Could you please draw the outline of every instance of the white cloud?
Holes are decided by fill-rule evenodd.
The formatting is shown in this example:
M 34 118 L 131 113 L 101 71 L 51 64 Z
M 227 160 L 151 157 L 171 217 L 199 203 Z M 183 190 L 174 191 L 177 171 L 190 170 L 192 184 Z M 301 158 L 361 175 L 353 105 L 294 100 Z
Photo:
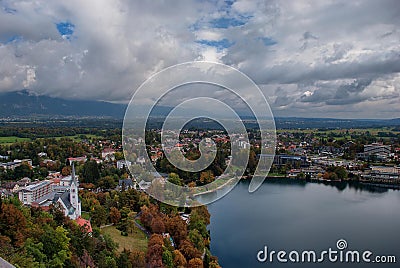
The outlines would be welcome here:
M 261 86 L 279 115 L 330 116 L 336 113 L 341 116 L 363 117 L 372 109 L 382 117 L 398 117 L 398 110 L 392 102 L 399 102 L 400 42 L 400 6 L 397 1 L 265 1 L 261 0 L 247 1 L 237 0 L 230 6 L 223 1 L 208 1 L 184 0 L 172 3 L 168 1 L 89 0 L 51 1 L 8 0 L 0 3 L 3 7 L 0 21 L 0 91 L 12 91 L 27 88 L 39 94 L 71 98 L 127 101 L 135 89 L 150 75 L 173 64 L 199 59 L 223 62 L 238 68 L 252 78 Z M 67 21 L 75 25 L 72 38 L 65 41 L 57 30 L 56 23 Z M 222 49 L 196 42 L 200 40 L 218 41 L 228 39 L 233 45 L 228 48 Z M 232 19 L 228 27 L 216 28 L 215 21 L 221 18 Z M 354 92 L 354 81 L 369 81 L 369 84 Z M 393 108 L 393 113 L 388 112 L 388 108 Z

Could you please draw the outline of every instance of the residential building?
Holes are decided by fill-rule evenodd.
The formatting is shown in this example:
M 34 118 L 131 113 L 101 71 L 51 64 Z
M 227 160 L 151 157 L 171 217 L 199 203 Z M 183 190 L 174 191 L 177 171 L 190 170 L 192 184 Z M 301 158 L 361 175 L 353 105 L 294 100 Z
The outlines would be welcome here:
M 26 164 L 30 166 L 32 166 L 32 160 L 30 159 L 25 159 L 21 160 L 15 159 L 14 161 L 5 163 L 0 163 L 0 166 L 7 170 L 13 170 L 17 167 L 23 165 L 21 164 Z
M 367 155 L 384 155 L 386 156 L 390 154 L 391 150 L 391 146 L 389 145 L 384 145 L 381 143 L 374 143 L 370 144 L 364 145 L 364 154 Z
M 371 171 L 382 173 L 391 173 L 400 174 L 400 167 L 392 166 L 371 166 Z
M 31 205 L 33 201 L 34 202 L 46 195 L 50 193 L 52 191 L 51 182 L 48 180 L 44 180 L 46 181 L 41 181 L 38 183 L 26 186 L 26 187 L 19 191 L 19 198 L 21 202 L 25 205 Z
M 41 152 L 37 154 L 39 156 L 37 157 L 43 158 L 47 157 L 47 153 L 43 152 Z
M 87 157 L 85 156 L 81 156 L 83 157 L 72 157 L 68 158 L 69 164 L 70 165 L 71 165 L 75 162 L 85 163 L 87 161 Z
M 114 149 L 110 148 L 105 148 L 102 152 L 102 159 L 108 161 L 113 161 L 115 160 L 115 156 L 114 155 L 116 151 Z
M 281 166 L 289 164 L 290 165 L 293 167 L 305 167 L 310 165 L 308 161 L 306 156 L 302 156 L 284 155 L 275 155 L 273 163 L 274 165 Z
M 135 188 L 135 181 L 134 181 L 131 179 L 121 179 L 120 181 L 119 179 L 119 183 L 118 185 L 121 190 L 125 190 L 133 188 Z
M 122 169 L 127 168 L 133 164 L 129 161 L 125 160 L 120 160 L 116 162 L 118 163 L 116 164 L 118 169 Z
M 75 169 L 73 164 L 72 169 L 72 174 L 68 178 L 69 182 L 64 185 L 60 185 L 57 187 L 51 187 L 52 191 L 38 199 L 31 205 L 38 206 L 44 208 L 50 206 L 51 204 L 56 205 L 63 211 L 65 216 L 69 217 L 70 219 L 75 220 L 81 217 L 81 202 L 78 196 L 78 182 L 77 177 L 75 174 Z
M 8 160 L 9 158 L 9 156 L 6 156 L 0 155 L 0 160 Z

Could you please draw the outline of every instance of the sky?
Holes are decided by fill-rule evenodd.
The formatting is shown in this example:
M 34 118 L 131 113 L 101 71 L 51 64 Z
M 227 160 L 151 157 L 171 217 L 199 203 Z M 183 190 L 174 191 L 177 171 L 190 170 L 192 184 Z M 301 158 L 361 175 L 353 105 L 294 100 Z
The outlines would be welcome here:
M 11 92 L 26 89 L 33 94 L 73 99 L 98 100 L 122 103 L 128 102 L 136 89 L 153 74 L 175 64 L 196 60 L 216 61 L 234 67 L 246 74 L 260 87 L 267 98 L 275 116 L 358 118 L 400 118 L 400 4 L 398 0 L 332 1 L 290 1 L 244 0 L 230 1 L 168 0 L 150 1 L 128 0 L 70 0 L 66 1 L 28 0 L 0 0 L 0 92 Z

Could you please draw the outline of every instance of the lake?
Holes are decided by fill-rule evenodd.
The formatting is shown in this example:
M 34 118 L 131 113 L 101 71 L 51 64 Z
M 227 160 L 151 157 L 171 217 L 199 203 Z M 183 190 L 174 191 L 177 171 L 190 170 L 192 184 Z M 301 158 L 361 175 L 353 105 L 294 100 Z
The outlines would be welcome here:
M 248 181 L 242 181 L 229 193 L 224 197 L 208 206 L 211 217 L 209 228 L 211 235 L 211 252 L 217 256 L 222 267 L 326 267 L 400 267 L 400 191 L 364 186 L 358 183 L 335 183 L 327 184 L 286 179 L 267 179 L 261 187 L 254 193 L 248 193 Z M 300 252 L 300 261 L 302 252 L 306 250 L 314 250 L 317 254 L 317 260 L 321 251 L 330 249 L 339 251 L 336 244 L 339 239 L 344 239 L 347 243 L 347 248 L 341 250 L 344 257 L 348 250 L 358 250 L 361 254 L 368 249 L 373 255 L 367 259 L 373 260 L 377 255 L 395 255 L 397 263 L 379 265 L 375 263 L 331 263 L 325 254 L 323 263 L 312 264 L 305 262 L 299 264 L 289 260 L 285 263 L 278 262 L 275 255 L 273 261 L 258 262 L 257 255 L 267 245 L 269 256 L 271 250 L 279 251 L 284 250 L 287 258 L 291 251 Z M 296 256 L 293 252 L 292 258 L 296 261 Z

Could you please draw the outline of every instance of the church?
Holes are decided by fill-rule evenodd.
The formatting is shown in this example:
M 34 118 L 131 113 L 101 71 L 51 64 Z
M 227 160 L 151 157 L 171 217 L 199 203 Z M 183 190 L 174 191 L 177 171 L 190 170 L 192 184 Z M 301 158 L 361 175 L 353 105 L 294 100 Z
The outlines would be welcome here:
M 57 206 L 63 211 L 65 216 L 69 217 L 70 219 L 75 220 L 81 217 L 81 202 L 78 195 L 78 182 L 77 177 L 75 173 L 75 168 L 73 163 L 72 166 L 72 174 L 62 179 L 62 181 L 57 185 L 52 185 L 51 192 L 32 202 L 32 206 L 36 206 L 44 208 L 48 208 L 52 204 Z
M 71 182 L 69 187 L 69 191 L 67 191 L 63 192 L 59 197 L 58 195 L 58 199 L 54 199 L 52 200 L 56 202 L 55 203 L 59 204 L 64 212 L 65 216 L 67 216 L 71 219 L 75 220 L 81 216 L 81 203 L 78 196 L 78 183 L 76 178 L 74 164 L 72 166 Z

